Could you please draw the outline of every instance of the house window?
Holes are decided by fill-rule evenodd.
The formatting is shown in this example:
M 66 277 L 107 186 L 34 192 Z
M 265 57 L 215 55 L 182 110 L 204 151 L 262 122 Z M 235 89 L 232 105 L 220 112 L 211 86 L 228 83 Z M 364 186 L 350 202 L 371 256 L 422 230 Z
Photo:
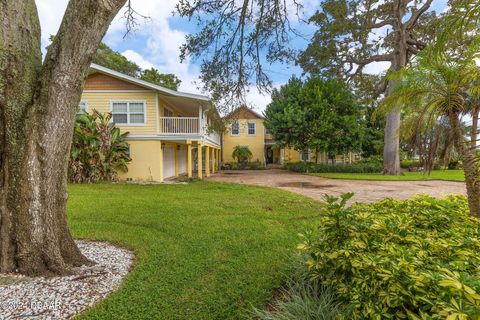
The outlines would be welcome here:
M 116 101 L 112 103 L 112 119 L 115 124 L 142 125 L 146 124 L 145 117 L 145 102 L 141 101 Z
M 304 161 L 309 161 L 310 159 L 310 152 L 307 148 L 305 151 L 304 149 L 301 155 L 301 160 Z
M 256 133 L 256 124 L 254 123 L 248 123 L 248 135 L 255 135 Z
M 239 123 L 237 122 L 233 122 L 231 125 L 231 135 L 238 136 L 240 132 L 239 129 Z
M 79 116 L 86 113 L 87 111 L 87 101 L 80 101 L 77 111 L 76 115 Z

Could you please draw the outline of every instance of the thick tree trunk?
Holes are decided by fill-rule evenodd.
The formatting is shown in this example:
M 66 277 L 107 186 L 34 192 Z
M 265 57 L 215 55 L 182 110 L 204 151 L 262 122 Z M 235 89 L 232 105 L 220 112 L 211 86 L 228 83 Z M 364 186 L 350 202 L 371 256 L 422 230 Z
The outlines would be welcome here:
M 480 217 L 480 169 L 477 162 L 476 150 L 471 148 L 470 147 L 465 140 L 461 131 L 460 125 L 459 114 L 452 111 L 449 115 L 450 124 L 452 129 L 454 140 L 454 144 L 462 159 L 463 163 L 465 179 L 467 191 L 467 195 L 470 212 L 472 216 Z
M 66 213 L 67 192 L 66 187 L 66 174 L 75 114 L 82 90 L 84 79 L 97 48 L 112 19 L 124 4 L 126 0 L 70 0 L 61 27 L 42 64 L 40 45 L 40 28 L 34 0 L 16 1 L 0 0 L 0 13 L 2 24 L 0 40 L 0 136 L 2 143 L 0 150 L 0 272 L 16 271 L 27 274 L 58 274 L 67 273 L 70 267 L 89 263 L 76 246 L 67 226 Z
M 384 150 L 383 155 L 384 159 L 383 174 L 390 175 L 397 175 L 401 174 L 400 159 L 400 112 L 401 106 L 398 106 L 391 110 L 387 116 L 384 134 Z M 393 59 L 391 65 L 390 70 L 397 71 L 406 66 L 408 62 L 408 48 L 407 44 L 408 34 L 409 31 L 403 21 L 406 11 L 406 3 L 403 1 L 395 1 L 395 22 L 393 26 L 395 36 L 394 41 Z M 387 91 L 387 95 L 394 91 L 398 82 L 391 79 L 388 83 Z

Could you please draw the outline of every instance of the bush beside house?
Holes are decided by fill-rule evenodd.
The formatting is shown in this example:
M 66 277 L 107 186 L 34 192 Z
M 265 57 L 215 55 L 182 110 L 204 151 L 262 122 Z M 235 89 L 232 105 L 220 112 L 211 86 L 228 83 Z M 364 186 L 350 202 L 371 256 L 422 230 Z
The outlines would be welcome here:
M 103 114 L 95 110 L 91 114 L 87 113 L 77 116 L 75 124 L 70 156 L 68 176 L 70 182 L 78 183 L 108 181 L 112 181 L 116 180 L 117 172 L 128 172 L 127 164 L 131 161 L 129 154 L 129 147 L 125 140 L 129 132 L 121 133 L 119 128 L 115 127 L 111 121 L 111 113 Z

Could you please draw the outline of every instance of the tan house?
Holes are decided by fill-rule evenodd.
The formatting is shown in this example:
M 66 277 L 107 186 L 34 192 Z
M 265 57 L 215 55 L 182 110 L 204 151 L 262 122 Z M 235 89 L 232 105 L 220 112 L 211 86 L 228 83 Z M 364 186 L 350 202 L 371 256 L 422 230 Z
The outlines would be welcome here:
M 220 118 L 214 106 L 209 98 L 205 96 L 175 91 L 144 81 L 92 63 L 90 71 L 85 83 L 80 105 L 81 112 L 95 109 L 103 113 L 112 112 L 112 121 L 122 130 L 130 133 L 127 138 L 130 148 L 131 162 L 127 173 L 120 174 L 120 178 L 126 180 L 141 180 L 162 181 L 182 175 L 190 177 L 196 174 L 200 178 L 217 170 L 219 165 L 221 145 L 221 133 L 209 130 L 209 122 L 214 118 Z

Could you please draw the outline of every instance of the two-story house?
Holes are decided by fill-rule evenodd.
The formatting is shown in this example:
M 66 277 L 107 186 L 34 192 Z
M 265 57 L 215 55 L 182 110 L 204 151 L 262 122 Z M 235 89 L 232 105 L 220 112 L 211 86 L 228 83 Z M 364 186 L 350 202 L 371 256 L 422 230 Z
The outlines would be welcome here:
M 209 117 L 220 117 L 210 99 L 206 96 L 175 91 L 138 79 L 92 63 L 90 71 L 85 83 L 80 105 L 81 111 L 97 110 L 104 113 L 112 112 L 112 120 L 121 130 L 130 132 L 127 138 L 130 148 L 130 155 L 132 159 L 127 173 L 121 173 L 118 178 L 128 180 L 140 180 L 161 181 L 184 174 L 191 178 L 195 173 L 201 179 L 205 173 L 207 177 L 218 168 L 220 157 L 221 144 L 220 133 L 208 130 Z
M 225 119 L 227 128 L 223 135 L 222 158 L 224 163 L 235 162 L 232 156 L 235 146 L 239 145 L 248 147 L 253 155 L 251 161 L 260 162 L 267 165 L 272 164 L 282 164 L 286 162 L 311 161 L 321 163 L 326 163 L 333 161 L 323 152 L 317 154 L 312 150 L 306 150 L 299 152 L 292 148 L 281 148 L 264 126 L 264 117 L 246 106 L 240 106 L 231 112 Z M 335 163 L 350 163 L 361 159 L 358 154 L 350 153 L 345 155 L 337 155 L 335 158 Z

